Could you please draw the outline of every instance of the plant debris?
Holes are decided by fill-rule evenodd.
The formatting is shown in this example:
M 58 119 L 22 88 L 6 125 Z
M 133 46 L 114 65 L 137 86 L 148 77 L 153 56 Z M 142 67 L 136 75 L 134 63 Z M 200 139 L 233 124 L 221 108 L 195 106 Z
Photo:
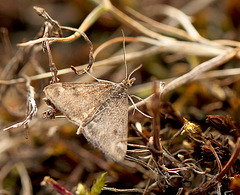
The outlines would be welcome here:
M 141 194 L 147 195 L 168 194 L 239 194 L 240 184 L 240 121 L 239 117 L 240 105 L 240 71 L 239 64 L 240 54 L 238 1 L 229 1 L 223 2 L 208 0 L 204 1 L 200 0 L 164 1 L 162 5 L 156 1 L 112 1 L 108 0 L 84 1 L 64 1 L 40 2 L 37 6 L 31 2 L 23 0 L 20 6 L 18 1 L 5 1 L 6 6 L 0 6 L 2 15 L 0 36 L 2 41 L 0 45 L 1 50 L 0 83 L 0 124 L 2 130 L 0 140 L 0 166 L 0 193 L 7 194 Z M 107 80 L 117 83 L 124 77 L 124 68 L 125 58 L 130 72 L 134 72 L 135 83 L 129 90 L 132 99 L 129 103 L 128 114 L 128 139 L 123 141 L 128 142 L 127 154 L 122 162 L 116 162 L 108 158 L 97 148 L 92 147 L 82 135 L 76 135 L 77 126 L 69 122 L 49 100 L 44 100 L 43 89 L 51 83 L 66 82 L 86 83 Z M 126 41 L 126 57 L 122 53 L 122 40 Z M 24 132 L 21 127 L 28 128 L 28 139 L 24 139 Z M 23 4 L 25 9 L 19 9 Z M 135 72 L 136 67 L 142 67 Z M 47 111 L 47 105 L 52 107 Z M 124 39 L 121 30 L 125 33 Z

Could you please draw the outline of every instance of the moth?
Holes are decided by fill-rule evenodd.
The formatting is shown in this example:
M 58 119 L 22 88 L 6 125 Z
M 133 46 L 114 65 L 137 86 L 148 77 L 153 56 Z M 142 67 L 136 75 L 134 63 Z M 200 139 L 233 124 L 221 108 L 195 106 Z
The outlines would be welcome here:
M 101 150 L 115 161 L 122 161 L 126 155 L 127 147 L 128 125 L 128 88 L 131 87 L 135 80 L 135 78 L 130 78 L 131 74 L 120 83 L 116 83 L 108 81 L 103 81 L 88 83 L 82 83 L 66 82 L 50 84 L 43 89 L 46 96 L 48 104 L 49 104 L 55 107 L 65 115 L 68 120 L 79 126 L 77 134 L 83 133 L 86 139 Z
M 79 126 L 77 134 L 83 133 L 86 139 L 96 147 L 97 147 L 107 155 L 116 161 L 123 161 L 127 151 L 128 121 L 128 98 L 132 101 L 128 93 L 128 88 L 130 88 L 136 79 L 131 77 L 134 72 L 141 68 L 141 66 L 138 67 L 127 76 L 126 52 L 125 49 L 125 37 L 122 30 L 123 38 L 123 47 L 125 71 L 125 78 L 121 83 L 117 83 L 95 79 L 99 82 L 86 83 L 64 82 L 53 83 L 47 86 L 43 90 L 46 96 L 46 103 L 52 108 L 44 114 L 49 118 L 54 118 L 54 116 L 56 109 L 63 113 L 69 121 Z M 136 107 L 134 108 L 146 116 Z

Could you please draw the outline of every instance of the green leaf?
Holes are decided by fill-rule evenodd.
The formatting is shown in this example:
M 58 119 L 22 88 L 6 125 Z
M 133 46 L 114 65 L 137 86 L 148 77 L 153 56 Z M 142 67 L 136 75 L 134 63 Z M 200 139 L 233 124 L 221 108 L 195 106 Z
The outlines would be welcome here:
M 89 195 L 90 193 L 85 187 L 83 184 L 79 183 L 77 187 L 76 194 L 79 195 L 87 195 L 85 194 Z
M 103 187 L 104 187 L 106 179 L 107 172 L 106 172 L 102 174 L 101 174 L 93 185 L 90 192 L 90 195 L 99 195 L 101 192 Z

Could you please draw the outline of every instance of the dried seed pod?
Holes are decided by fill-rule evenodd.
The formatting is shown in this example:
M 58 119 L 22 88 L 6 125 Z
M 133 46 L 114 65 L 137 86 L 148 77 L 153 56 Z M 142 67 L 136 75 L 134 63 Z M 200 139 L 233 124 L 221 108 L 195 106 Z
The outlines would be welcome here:
M 235 129 L 236 128 L 232 121 L 230 116 L 216 115 L 210 115 L 206 116 L 209 118 L 206 119 L 210 126 L 213 127 L 223 133 L 226 134 L 232 129 Z
M 228 116 L 220 115 L 208 115 L 206 120 L 209 124 L 209 125 L 217 130 L 221 133 L 225 135 L 231 135 L 236 138 L 240 136 L 240 134 L 237 130 L 231 117 L 227 115 Z

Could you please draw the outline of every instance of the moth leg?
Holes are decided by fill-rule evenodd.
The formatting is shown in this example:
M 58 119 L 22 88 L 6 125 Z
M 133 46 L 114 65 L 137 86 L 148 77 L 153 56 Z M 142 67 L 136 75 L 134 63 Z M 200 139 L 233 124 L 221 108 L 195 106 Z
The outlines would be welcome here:
M 100 83 L 108 83 L 113 84 L 113 82 L 105 80 L 99 79 L 94 76 L 90 73 L 85 70 L 86 73 L 95 80 Z M 71 68 L 72 68 L 72 67 L 71 66 Z
M 151 119 L 152 117 L 144 113 L 140 110 L 139 110 L 134 102 L 131 97 L 131 96 L 128 95 L 128 97 L 134 107 L 135 111 L 136 110 L 144 116 Z
M 79 126 L 76 133 L 78 135 L 82 134 L 82 126 Z

